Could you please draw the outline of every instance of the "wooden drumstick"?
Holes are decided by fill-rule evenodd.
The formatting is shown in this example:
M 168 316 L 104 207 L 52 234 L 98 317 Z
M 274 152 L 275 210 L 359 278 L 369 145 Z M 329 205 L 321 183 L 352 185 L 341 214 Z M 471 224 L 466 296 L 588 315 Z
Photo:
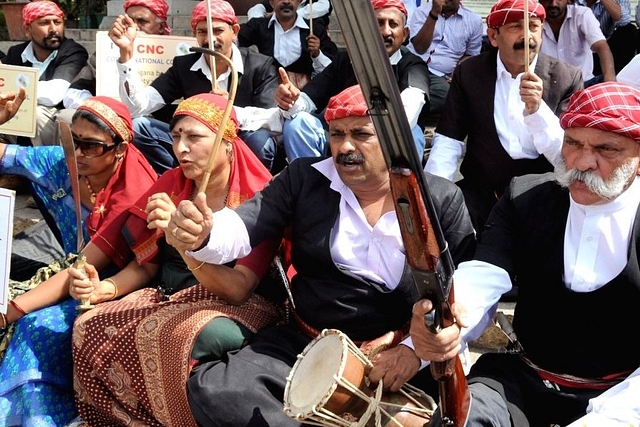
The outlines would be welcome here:
M 212 49 L 208 49 L 200 47 L 191 47 L 191 51 L 203 53 L 212 56 L 212 62 L 215 61 L 215 56 L 226 61 L 230 69 L 231 85 L 227 104 L 222 116 L 219 128 L 215 138 L 213 147 L 210 153 L 205 170 L 204 176 L 198 188 L 198 192 L 202 192 L 206 189 L 213 167 L 214 162 L 224 134 L 224 128 L 230 118 L 236 94 L 238 82 L 237 74 L 233 62 L 223 54 Z
M 212 21 L 211 6 L 211 0 L 206 0 L 207 18 L 208 43 L 211 50 L 215 50 Z M 215 57 L 211 56 L 212 88 L 215 90 L 219 89 L 217 78 L 217 72 L 216 68 Z
M 315 34 L 313 32 L 313 1 L 311 0 L 309 0 L 309 25 L 310 35 L 311 35 Z
M 529 71 L 529 66 L 530 62 L 529 57 L 530 52 L 529 43 L 529 9 L 528 0 L 524 0 L 524 15 L 523 19 L 524 31 L 524 50 L 525 62 L 524 71 L 525 73 Z

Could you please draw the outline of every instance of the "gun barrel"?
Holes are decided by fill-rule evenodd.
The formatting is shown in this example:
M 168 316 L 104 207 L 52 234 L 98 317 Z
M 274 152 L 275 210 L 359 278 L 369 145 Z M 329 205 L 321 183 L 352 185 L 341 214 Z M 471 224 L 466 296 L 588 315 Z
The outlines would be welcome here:
M 433 233 L 439 249 L 439 272 L 445 295 L 447 295 L 455 267 L 446 243 L 428 187 L 422 166 L 422 157 L 416 150 L 413 137 L 402 102 L 399 89 L 386 52 L 371 2 L 366 0 L 342 0 L 334 4 L 335 15 L 341 28 L 355 73 L 368 105 L 371 117 L 377 133 L 387 165 L 395 173 L 414 175 L 433 229 Z

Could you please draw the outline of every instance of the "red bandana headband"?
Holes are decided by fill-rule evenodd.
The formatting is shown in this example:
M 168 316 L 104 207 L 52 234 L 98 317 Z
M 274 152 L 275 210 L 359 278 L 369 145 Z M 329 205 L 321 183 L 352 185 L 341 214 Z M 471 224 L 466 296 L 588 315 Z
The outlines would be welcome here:
M 328 123 L 336 119 L 353 116 L 368 116 L 368 107 L 361 89 L 359 85 L 353 85 L 330 99 L 325 112 L 325 121 Z
M 99 118 L 121 138 L 124 142 L 132 142 L 134 135 L 131 116 L 127 107 L 122 102 L 110 97 L 104 96 L 95 96 L 86 100 L 78 108 L 78 110 L 85 110 L 95 115 Z
M 230 3 L 224 0 L 203 0 L 196 5 L 192 10 L 191 23 L 192 29 L 195 33 L 195 29 L 198 23 L 207 19 L 207 6 L 206 2 L 210 1 L 211 16 L 212 20 L 219 20 L 232 25 L 239 23 L 233 8 Z
M 169 6 L 165 0 L 126 0 L 123 6 L 125 13 L 128 8 L 135 6 L 139 6 L 148 8 L 152 13 L 165 23 L 164 35 L 171 35 L 171 29 L 167 23 L 167 17 Z
M 390 8 L 394 8 L 400 10 L 404 14 L 406 19 L 408 16 L 408 12 L 403 2 L 399 0 L 372 0 L 372 5 L 374 10 Z
M 46 16 L 56 16 L 60 18 L 64 18 L 64 13 L 54 1 L 42 0 L 44 1 L 34 1 L 26 4 L 22 10 L 22 20 L 24 25 L 28 25 L 36 20 Z
M 614 82 L 606 82 L 591 86 L 575 93 L 571 96 L 567 110 L 560 116 L 560 124 L 564 129 L 576 127 L 593 128 L 616 133 L 632 139 L 640 144 L 640 90 L 625 84 Z
M 490 28 L 497 28 L 504 25 L 522 20 L 524 17 L 524 1 L 528 1 L 528 7 L 529 17 L 536 17 L 544 21 L 546 14 L 544 7 L 535 0 L 499 0 L 492 8 L 486 19 L 487 25 Z

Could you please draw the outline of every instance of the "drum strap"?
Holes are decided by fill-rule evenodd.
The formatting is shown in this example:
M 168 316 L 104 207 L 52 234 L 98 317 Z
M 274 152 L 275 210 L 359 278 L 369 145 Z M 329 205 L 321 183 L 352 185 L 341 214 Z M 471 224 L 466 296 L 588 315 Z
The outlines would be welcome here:
M 394 347 L 400 343 L 404 337 L 408 335 L 409 324 L 408 322 L 402 330 L 392 331 L 380 337 L 370 341 L 352 341 L 357 347 L 362 348 L 365 344 L 367 351 L 364 353 L 367 354 L 376 347 L 383 346 L 383 349 Z M 307 323 L 302 319 L 294 308 L 289 304 L 286 305 L 293 318 L 301 331 L 311 339 L 315 339 L 320 333 L 320 331 Z

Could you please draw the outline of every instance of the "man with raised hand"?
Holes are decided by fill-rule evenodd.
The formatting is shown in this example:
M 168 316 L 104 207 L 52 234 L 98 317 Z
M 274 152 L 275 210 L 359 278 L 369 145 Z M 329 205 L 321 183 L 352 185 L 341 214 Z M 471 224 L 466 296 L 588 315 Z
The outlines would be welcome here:
M 148 86 L 144 85 L 135 69 L 132 47 L 136 31 L 134 22 L 129 17 L 120 25 L 114 25 L 109 32 L 110 37 L 120 49 L 120 56 L 117 65 L 120 77 L 119 90 L 121 99 L 131 109 L 136 133 L 149 137 L 139 145 L 140 140 L 134 142 L 159 174 L 177 165 L 173 152 L 169 124 L 148 115 L 181 98 L 186 98 L 199 93 L 215 92 L 221 94 L 228 94 L 232 80 L 229 64 L 221 58 L 212 59 L 209 55 L 197 53 L 174 57 L 172 66 Z M 237 47 L 235 43 L 239 29 L 238 20 L 230 3 L 224 0 L 210 0 L 214 46 L 210 46 L 207 21 L 207 2 L 199 2 L 191 12 L 191 28 L 199 46 L 212 48 L 230 59 L 238 76 L 238 86 L 234 103 L 236 114 L 241 124 L 240 136 L 267 168 L 272 169 L 276 151 L 276 142 L 271 132 L 266 128 L 248 129 L 242 125 L 250 120 L 253 110 L 244 112 L 244 107 L 258 107 L 265 110 L 275 109 L 274 94 L 278 84 L 277 71 L 272 58 L 248 48 Z M 210 64 L 215 60 L 215 67 Z M 216 72 L 215 78 L 212 69 Z

